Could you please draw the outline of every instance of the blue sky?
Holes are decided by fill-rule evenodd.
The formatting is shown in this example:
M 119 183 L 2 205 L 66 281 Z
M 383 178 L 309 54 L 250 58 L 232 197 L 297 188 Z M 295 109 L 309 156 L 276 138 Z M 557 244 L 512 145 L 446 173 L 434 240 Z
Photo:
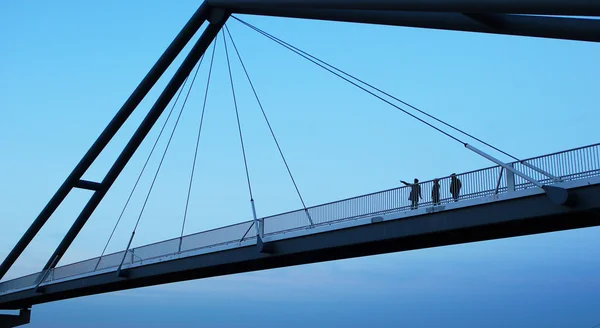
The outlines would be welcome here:
M 599 228 L 588 229 L 363 258 L 194 281 L 71 300 L 34 307 L 31 327 L 70 327 L 119 325 L 142 326 L 232 326 L 242 323 L 247 326 L 389 326 L 590 327 L 599 322 Z M 5 256 L 198 5 L 198 1 L 107 1 L 100 4 L 79 1 L 43 2 L 5 1 L 0 4 L 0 94 L 0 182 L 0 225 L 0 259 Z M 404 28 L 246 16 L 242 18 L 321 58 L 519 157 L 528 157 L 598 142 L 598 88 L 600 44 Z M 454 142 L 231 20 L 229 26 L 308 206 L 397 186 L 399 179 L 424 179 L 480 168 L 491 164 Z M 251 213 L 221 38 L 217 48 L 186 232 L 190 233 L 251 219 Z M 134 246 L 179 236 L 208 66 L 204 63 L 133 242 Z M 233 71 L 258 215 L 264 216 L 301 207 L 237 60 L 233 60 Z M 65 256 L 61 265 L 99 255 L 158 132 L 158 126 L 151 133 Z M 61 239 L 89 194 L 83 191 L 71 194 L 8 274 L 12 277 L 39 270 Z M 162 79 L 85 177 L 90 180 L 100 180 L 167 80 Z M 152 177 L 146 174 L 107 251 L 124 249 Z M 153 157 L 149 173 L 155 172 L 158 157 Z

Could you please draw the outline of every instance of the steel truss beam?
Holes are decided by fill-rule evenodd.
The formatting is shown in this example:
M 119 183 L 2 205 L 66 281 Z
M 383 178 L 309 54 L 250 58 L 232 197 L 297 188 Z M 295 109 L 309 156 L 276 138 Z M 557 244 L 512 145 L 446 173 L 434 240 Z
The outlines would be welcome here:
M 585 19 L 504 14 L 466 14 L 450 12 L 420 12 L 398 11 L 368 10 L 303 9 L 287 8 L 242 8 L 236 10 L 238 13 L 281 17 L 300 18 L 335 21 L 411 27 L 485 33 L 550 38 L 584 41 L 600 42 L 600 20 L 594 19 Z
M 596 0 L 205 0 L 211 6 L 228 8 L 234 13 L 242 10 L 254 8 L 259 9 L 289 8 L 298 9 L 325 9 L 348 10 L 375 10 L 398 11 L 444 12 L 502 14 L 524 14 L 570 16 L 600 16 L 600 2 Z
M 239 0 L 207 0 L 211 5 L 224 8 L 234 13 L 337 21 L 438 29 L 512 35 L 600 42 L 600 19 L 531 16 L 537 14 L 573 16 L 600 16 L 600 1 L 532 0 L 527 1 L 493 0 L 426 0 L 420 1 L 410 0 Z

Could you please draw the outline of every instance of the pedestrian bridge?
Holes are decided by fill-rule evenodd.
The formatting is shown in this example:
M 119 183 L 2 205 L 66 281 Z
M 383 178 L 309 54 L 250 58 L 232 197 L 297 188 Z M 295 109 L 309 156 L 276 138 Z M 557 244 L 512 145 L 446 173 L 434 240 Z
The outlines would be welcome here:
M 21 310 L 19 315 L 0 314 L 0 327 L 12 327 L 30 322 L 31 305 L 88 295 L 208 277 L 371 255 L 595 226 L 600 225 L 600 143 L 522 160 L 432 115 L 369 83 L 318 58 L 239 18 L 237 14 L 261 15 L 412 27 L 598 42 L 599 20 L 584 17 L 600 15 L 600 4 L 585 0 L 553 1 L 510 1 L 356 0 L 350 1 L 206 0 L 200 6 L 94 142 L 0 265 L 0 280 L 4 276 L 73 189 L 84 189 L 92 192 L 69 229 L 40 272 L 0 282 L 0 310 Z M 227 23 L 230 18 L 256 33 L 436 131 L 498 165 L 456 175 L 462 184 L 458 197 L 450 192 L 451 177 L 439 178 L 440 194 L 432 198 L 433 180 L 418 183 L 423 197 L 416 208 L 409 199 L 411 186 L 391 189 L 311 207 L 306 205 Z M 253 220 L 184 236 L 185 223 L 217 43 L 222 44 L 231 89 Z M 120 252 L 101 256 L 59 267 L 60 260 L 160 118 L 167 116 L 125 205 L 124 212 L 168 123 L 174 122 L 136 223 L 126 248 Z M 138 247 L 131 246 L 137 228 L 203 61 L 209 64 L 181 232 L 177 238 Z M 232 58 L 238 61 L 275 144 L 302 206 L 300 210 L 259 218 L 256 214 L 231 64 Z M 85 174 L 149 93 L 188 44 L 189 50 L 104 176 L 98 181 L 84 180 Z M 503 154 L 515 161 L 506 163 L 475 147 L 471 142 Z M 172 115 L 179 105 L 179 114 Z
M 39 303 L 85 295 L 206 277 L 398 251 L 600 225 L 600 143 L 511 163 L 511 167 L 536 179 L 545 185 L 562 187 L 577 197 L 576 205 L 569 207 L 555 204 L 546 197 L 543 190 L 501 166 L 490 167 L 457 175 L 462 182 L 461 195 L 456 203 L 449 191 L 450 177 L 440 179 L 442 203 L 433 207 L 430 196 L 432 181 L 421 182 L 423 200 L 415 210 L 411 210 L 409 199 L 410 187 L 395 188 L 307 208 L 312 220 L 312 225 L 303 209 L 262 218 L 258 220 L 264 245 L 258 250 L 253 220 L 130 249 L 127 254 L 123 251 L 59 267 L 0 283 L 0 307 L 18 309 Z M 116 272 L 124 258 L 121 273 Z

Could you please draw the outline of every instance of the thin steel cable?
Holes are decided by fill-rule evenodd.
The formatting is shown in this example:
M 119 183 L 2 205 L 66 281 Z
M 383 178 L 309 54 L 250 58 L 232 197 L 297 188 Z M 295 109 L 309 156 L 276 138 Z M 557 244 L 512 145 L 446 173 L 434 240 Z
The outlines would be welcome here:
M 428 122 L 418 117 L 395 104 L 389 101 L 360 85 L 354 82 L 334 71 L 330 69 L 316 61 L 287 45 L 281 41 L 267 33 L 259 29 L 254 27 L 248 23 L 236 18 L 239 21 L 246 24 L 249 27 L 293 52 L 322 68 L 351 84 L 399 110 L 408 115 L 443 134 L 452 139 L 466 146 L 466 143 L 435 126 Z
M 119 224 L 130 201 L 149 162 L 167 124 L 170 118 L 187 83 L 188 79 L 187 76 L 178 93 L 173 104 L 165 121 L 148 156 L 136 181 L 121 212 L 115 225 L 101 254 L 99 259 L 101 259 L 105 252 Z
M 258 96 L 254 86 L 240 54 L 232 36 L 226 24 L 225 25 L 225 29 L 228 34 L 232 44 L 250 85 L 260 108 L 264 118 L 283 161 L 297 193 L 304 209 L 307 210 L 304 200 L 301 194 L 287 162 L 269 121 L 263 106 Z
M 204 58 L 203 54 L 199 62 L 187 93 L 181 109 L 179 113 L 170 135 L 166 146 L 152 181 L 151 185 L 147 194 L 141 210 L 133 230 L 131 240 L 138 226 L 148 201 L 150 195 L 152 191 L 158 175 L 162 166 L 164 160 L 177 127 L 186 104 L 190 93 L 192 89 L 197 76 L 199 70 Z M 126 248 L 125 252 L 129 251 Z
M 232 75 L 231 67 L 230 62 L 227 45 L 226 38 L 223 30 L 222 31 L 227 62 L 230 81 L 232 92 L 235 110 L 236 114 L 238 129 L 241 145 L 244 162 L 247 180 L 250 197 L 253 202 L 253 196 L 250 181 L 249 173 L 246 156 L 243 139 L 237 103 Z
M 520 161 L 518 158 L 472 135 L 416 107 L 370 84 L 336 67 L 290 44 L 249 23 L 246 22 L 239 18 L 232 16 L 232 17 L 248 27 L 276 42 L 301 56 L 325 69 L 327 69 L 314 61 L 315 60 L 365 85 L 417 111 L 422 114 L 459 132 L 515 160 Z M 341 78 L 343 77 L 328 69 L 327 70 Z M 395 106 L 396 108 L 401 110 L 406 113 L 405 111 Z M 347 81 L 353 84 L 352 82 L 344 78 Z M 368 91 L 361 87 L 364 91 Z M 310 60 L 308 57 L 314 59 Z M 375 96 L 373 93 L 369 92 L 371 94 Z M 442 130 L 436 129 L 436 130 L 440 131 Z
M 203 124 L 204 117 L 207 99 L 211 78 L 212 71 L 214 60 L 216 46 L 217 44 L 218 34 L 216 35 L 213 47 L 206 88 L 204 98 L 197 137 L 194 156 L 188 189 L 185 209 L 180 237 L 182 238 L 186 221 L 189 205 L 189 201 L 191 193 L 192 186 L 196 164 L 199 146 L 201 132 Z

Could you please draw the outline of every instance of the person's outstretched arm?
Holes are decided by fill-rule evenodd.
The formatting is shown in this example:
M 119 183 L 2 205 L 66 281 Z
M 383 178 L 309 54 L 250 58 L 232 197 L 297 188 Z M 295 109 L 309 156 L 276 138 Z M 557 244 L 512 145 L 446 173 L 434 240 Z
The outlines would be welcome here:
M 402 180 L 399 181 L 407 186 L 408 186 L 412 185 Z

